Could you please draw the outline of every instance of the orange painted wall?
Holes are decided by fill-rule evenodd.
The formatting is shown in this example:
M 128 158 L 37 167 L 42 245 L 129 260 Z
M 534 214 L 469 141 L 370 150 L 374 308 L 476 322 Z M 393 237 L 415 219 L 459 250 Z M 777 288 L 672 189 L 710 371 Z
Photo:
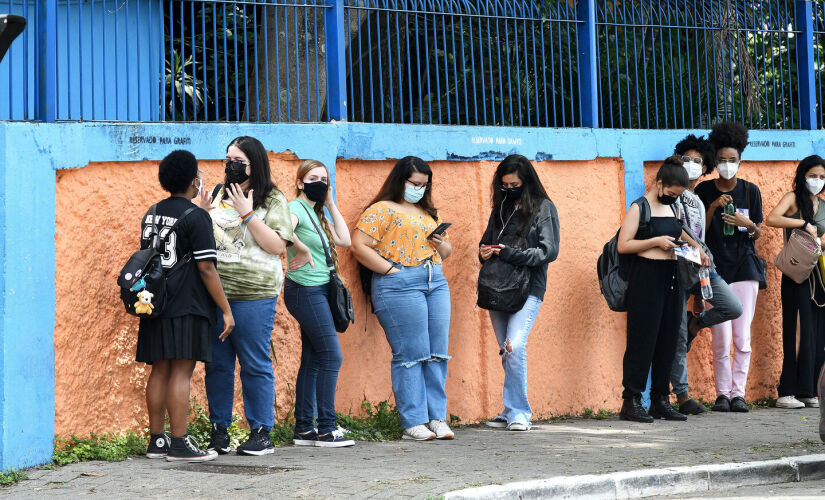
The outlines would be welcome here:
M 146 424 L 143 390 L 148 370 L 134 361 L 137 321 L 123 313 L 115 284 L 116 274 L 138 242 L 139 219 L 149 205 L 165 195 L 157 184 L 157 162 L 99 163 L 57 173 L 56 258 L 56 433 L 60 435 L 138 428 Z M 624 212 L 623 165 L 620 159 L 604 158 L 589 162 L 543 162 L 535 165 L 558 209 L 561 222 L 561 254 L 549 268 L 547 296 L 530 337 L 528 351 L 529 395 L 536 417 L 581 412 L 585 407 L 616 410 L 620 407 L 621 361 L 624 348 L 624 315 L 610 312 L 598 292 L 595 263 L 604 242 L 614 234 Z M 503 374 L 487 312 L 475 307 L 476 247 L 489 213 L 489 187 L 496 164 L 492 162 L 434 162 L 434 198 L 445 220 L 451 221 L 454 254 L 443 266 L 452 291 L 451 360 L 447 385 L 449 411 L 468 423 L 487 418 L 499 412 Z M 350 282 L 356 308 L 356 324 L 340 337 L 344 358 L 338 385 L 337 410 L 357 410 L 363 398 L 374 401 L 392 398 L 389 365 L 391 353 L 377 320 L 366 310 L 354 260 L 346 249 L 341 254 L 344 275 Z M 773 394 L 781 362 L 777 271 L 771 270 L 771 289 L 759 299 L 749 397 L 758 398 Z M 392 166 L 393 161 L 340 160 L 336 166 L 339 206 L 351 227 Z M 276 396 L 278 404 L 288 409 L 300 357 L 300 333 L 280 300 L 273 335 L 276 352 Z M 762 186 L 766 209 L 779 199 L 793 167 L 789 165 L 743 164 L 743 175 Z M 691 382 L 696 394 L 709 399 L 713 394 L 708 335 L 699 338 L 690 356 Z M 293 178 L 299 160 L 288 153 L 271 155 L 274 179 L 289 198 L 294 197 Z M 770 232 L 758 245 L 769 262 L 781 243 L 779 232 Z M 202 161 L 209 188 L 222 177 L 219 161 Z M 193 395 L 205 403 L 202 366 L 193 377 Z M 236 411 L 242 413 L 240 383 L 236 382 Z

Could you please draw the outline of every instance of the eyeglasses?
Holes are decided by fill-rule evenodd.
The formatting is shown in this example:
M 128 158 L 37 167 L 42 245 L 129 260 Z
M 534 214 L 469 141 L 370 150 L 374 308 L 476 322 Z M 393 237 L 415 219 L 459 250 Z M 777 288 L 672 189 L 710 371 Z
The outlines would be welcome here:
M 692 157 L 685 155 L 681 156 L 681 160 L 686 163 L 691 161 L 701 165 L 703 164 L 703 158 L 701 157 Z
M 407 183 L 414 187 L 419 189 L 423 188 L 428 189 L 431 187 L 431 183 L 423 183 L 425 184 L 417 183 L 413 182 L 407 179 L 406 183 Z
M 222 160 L 222 161 L 225 166 L 230 163 L 240 163 L 246 166 L 250 166 L 249 162 L 239 159 L 225 158 L 227 159 Z

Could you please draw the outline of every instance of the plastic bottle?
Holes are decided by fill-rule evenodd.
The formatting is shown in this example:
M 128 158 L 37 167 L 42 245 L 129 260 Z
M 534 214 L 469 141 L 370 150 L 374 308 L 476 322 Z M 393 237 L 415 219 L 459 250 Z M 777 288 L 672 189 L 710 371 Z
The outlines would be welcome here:
M 723 229 L 723 235 L 728 236 L 734 235 L 736 229 L 732 224 L 725 223 Z M 737 212 L 733 203 L 728 203 L 724 208 L 724 213 L 729 215 L 733 215 Z
M 712 299 L 713 295 L 712 288 L 710 282 L 709 272 L 709 268 L 700 268 L 698 272 L 700 283 L 702 297 L 704 300 L 708 300 Z

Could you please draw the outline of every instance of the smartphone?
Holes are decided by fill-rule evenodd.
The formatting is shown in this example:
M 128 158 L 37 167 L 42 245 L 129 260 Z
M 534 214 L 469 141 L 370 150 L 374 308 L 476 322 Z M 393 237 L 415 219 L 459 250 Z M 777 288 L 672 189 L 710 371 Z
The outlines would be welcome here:
M 481 245 L 481 248 L 503 248 L 503 246 L 501 245 Z
M 427 239 L 433 238 L 431 237 L 436 234 L 440 235 L 444 233 L 444 232 L 453 224 L 448 222 L 444 222 L 440 224 L 427 236 Z
M 682 240 L 675 240 L 672 242 L 676 245 L 680 246 L 684 246 L 689 244 L 689 242 Z

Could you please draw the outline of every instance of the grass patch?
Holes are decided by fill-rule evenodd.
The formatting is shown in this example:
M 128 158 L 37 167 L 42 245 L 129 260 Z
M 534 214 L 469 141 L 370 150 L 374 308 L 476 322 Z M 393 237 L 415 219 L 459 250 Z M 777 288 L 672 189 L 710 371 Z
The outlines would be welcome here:
M 209 419 L 208 411 L 196 401 L 193 399 L 189 414 L 190 420 L 187 427 L 187 434 L 195 438 L 201 448 L 207 447 L 211 438 L 212 425 Z M 235 448 L 246 440 L 249 435 L 249 430 L 242 428 L 238 425 L 241 421 L 241 417 L 233 413 L 233 421 L 231 425 L 227 430 L 230 437 L 230 447 Z
M 10 486 L 22 481 L 28 479 L 28 475 L 24 472 L 19 470 L 14 469 L 10 469 L 5 471 L 0 472 L 0 486 Z
M 589 408 L 585 408 L 581 418 L 588 419 L 593 419 L 602 420 L 610 418 L 612 414 L 611 412 L 605 409 L 600 409 L 596 412 Z
M 366 400 L 361 403 L 362 416 L 355 416 L 338 413 L 338 424 L 348 430 L 347 436 L 351 439 L 363 441 L 384 441 L 400 439 L 403 431 L 401 427 L 397 408 L 387 401 L 382 401 L 374 405 Z
M 118 461 L 125 460 L 128 456 L 144 454 L 146 450 L 146 439 L 143 435 L 131 431 L 121 434 L 108 433 L 103 435 L 92 434 L 87 438 L 81 438 L 73 435 L 67 439 L 55 437 L 54 452 L 52 459 L 55 464 L 60 466 L 72 463 L 93 460 Z

